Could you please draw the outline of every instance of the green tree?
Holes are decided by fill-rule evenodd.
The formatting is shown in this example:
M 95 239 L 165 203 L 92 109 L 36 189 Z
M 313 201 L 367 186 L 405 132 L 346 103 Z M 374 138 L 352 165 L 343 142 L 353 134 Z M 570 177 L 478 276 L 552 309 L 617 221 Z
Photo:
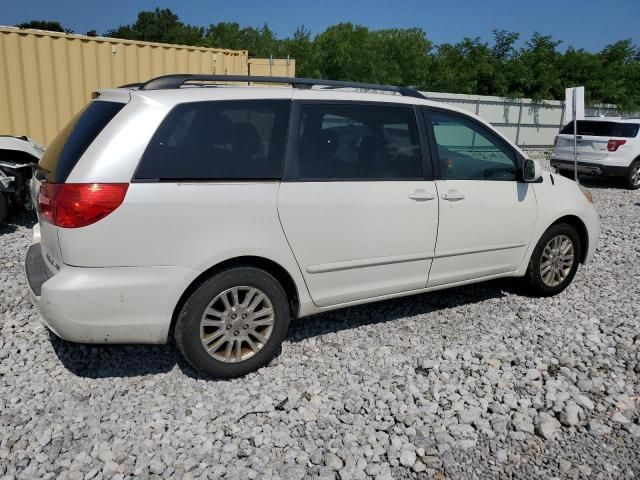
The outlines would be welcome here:
M 209 26 L 204 36 L 204 44 L 211 47 L 241 50 L 248 50 L 251 56 L 267 57 L 271 55 L 277 56 L 282 49 L 280 43 L 277 39 L 275 33 L 270 29 L 266 23 L 260 28 L 247 27 L 241 28 L 238 23 L 231 23 L 221 22 Z
M 321 75 L 315 46 L 310 30 L 306 28 L 302 25 L 297 28 L 291 38 L 287 38 L 282 41 L 282 52 L 283 56 L 289 56 L 296 60 L 296 75 L 300 77 L 320 77 Z
M 522 67 L 519 78 L 513 79 L 516 88 L 525 96 L 537 100 L 563 98 L 565 86 L 560 82 L 559 69 L 562 55 L 556 48 L 563 42 L 554 40 L 550 37 L 535 32 L 531 38 L 520 51 L 518 61 L 522 62 Z
M 439 46 L 433 59 L 432 70 L 429 75 L 429 87 L 437 91 L 447 91 L 455 93 L 490 95 L 495 94 L 494 79 L 496 63 L 491 49 L 487 43 L 483 42 L 478 38 L 466 38 L 454 45 L 448 44 L 443 44 Z
M 320 76 L 327 79 L 369 82 L 374 79 L 374 64 L 382 60 L 374 48 L 374 44 L 367 27 L 354 25 L 350 23 L 342 23 L 330 27 L 315 38 L 314 43 Z
M 105 35 L 118 38 L 243 50 L 256 57 L 290 57 L 296 60 L 297 76 L 393 84 L 446 92 L 514 97 L 529 97 L 535 100 L 564 99 L 565 87 L 585 85 L 588 103 L 613 103 L 626 110 L 640 110 L 640 49 L 629 39 L 618 41 L 595 53 L 569 47 L 563 52 L 559 51 L 561 41 L 536 33 L 519 48 L 515 47 L 520 38 L 519 33 L 494 29 L 492 43 L 476 38 L 465 38 L 458 43 L 433 45 L 423 30 L 418 28 L 372 30 L 364 26 L 347 23 L 336 24 L 315 36 L 304 26 L 299 26 L 290 37 L 280 39 L 266 23 L 260 27 L 244 26 L 231 22 L 212 23 L 206 28 L 184 24 L 171 10 L 157 8 L 152 11 L 141 11 L 134 23 L 109 30 Z M 70 33 L 57 21 L 35 20 L 17 25 L 22 28 L 33 28 Z M 95 29 L 86 34 L 95 37 Z
M 494 42 L 491 48 L 493 67 L 493 83 L 492 87 L 493 95 L 514 98 L 524 96 L 523 92 L 518 80 L 524 73 L 524 67 L 519 57 L 519 51 L 515 49 L 515 44 L 520 36 L 518 33 L 501 30 L 493 30 Z
M 602 84 L 599 101 L 608 103 L 614 103 L 624 110 L 632 110 L 640 107 L 640 50 L 633 44 L 631 39 L 626 39 L 607 46 L 600 53 L 602 64 L 602 71 L 601 80 Z
M 569 47 L 560 60 L 558 69 L 560 88 L 565 88 L 577 86 L 585 86 L 585 99 L 587 103 L 601 103 L 606 95 L 606 86 L 603 82 L 603 64 L 601 56 L 581 49 L 576 49 Z M 564 94 L 561 92 L 557 92 L 557 98 L 564 99 Z
M 423 88 L 427 87 L 427 75 L 430 63 L 429 54 L 432 48 L 432 43 L 427 39 L 424 30 L 417 28 L 409 29 L 385 29 L 370 32 L 370 43 L 374 54 L 372 59 L 373 73 L 371 80 L 382 83 Z
M 122 25 L 112 30 L 106 31 L 105 36 L 110 37 L 145 41 L 167 43 L 189 45 L 201 45 L 203 41 L 204 28 L 185 24 L 179 20 L 178 16 L 169 9 L 161 9 L 157 8 L 153 11 L 141 11 L 138 15 L 136 22 L 129 25 Z
M 506 62 L 510 61 L 514 56 L 516 52 L 514 45 L 520 36 L 518 33 L 506 31 L 507 30 L 494 30 L 492 31 L 494 38 L 494 44 L 491 50 L 494 57 L 499 60 Z
M 73 31 L 69 29 L 64 28 L 59 21 L 34 20 L 16 25 L 18 28 L 27 29 L 36 29 L 56 32 L 69 33 L 73 33 Z

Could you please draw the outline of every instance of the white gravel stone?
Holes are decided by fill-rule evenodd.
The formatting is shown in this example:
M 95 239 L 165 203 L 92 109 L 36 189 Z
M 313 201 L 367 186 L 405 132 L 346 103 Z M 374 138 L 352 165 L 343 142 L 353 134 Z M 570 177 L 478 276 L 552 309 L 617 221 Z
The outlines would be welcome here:
M 575 400 L 577 404 L 584 408 L 589 410 L 593 410 L 595 406 L 595 404 L 586 396 L 581 394 L 576 396 Z
M 182 360 L 173 346 L 118 346 L 78 345 L 62 342 L 47 332 L 30 301 L 22 265 L 30 239 L 31 216 L 14 217 L 0 234 L 0 478 L 120 479 L 191 478 L 353 478 L 407 479 L 418 478 L 633 478 L 640 470 L 640 429 L 637 400 L 640 390 L 640 242 L 640 191 L 624 191 L 611 182 L 593 181 L 589 184 L 602 220 L 601 240 L 592 264 L 580 267 L 572 285 L 555 297 L 533 298 L 523 294 L 513 279 L 475 285 L 329 312 L 293 322 L 281 355 L 258 372 L 231 381 L 209 381 L 198 376 Z
M 343 465 L 343 461 L 336 455 L 333 453 L 329 452 L 325 454 L 324 459 L 324 464 L 328 467 L 334 470 L 339 470 L 341 469 Z
M 611 417 L 611 421 L 616 422 L 614 423 L 625 424 L 630 423 L 630 420 L 621 412 L 615 412 Z
M 561 425 L 556 418 L 551 415 L 544 412 L 539 415 L 539 421 L 536 429 L 538 434 L 542 437 L 546 439 L 553 439 L 557 437 L 560 432 Z
M 608 435 L 613 431 L 610 427 L 600 421 L 594 419 L 589 422 L 588 426 L 591 433 L 595 435 Z
M 560 416 L 560 420 L 563 425 L 568 426 L 574 426 L 578 425 L 580 421 L 580 417 L 583 415 L 582 410 L 574 401 L 570 401 L 566 403 L 564 408 Z
M 408 467 L 412 467 L 416 461 L 416 453 L 414 449 L 409 447 L 401 449 L 400 458 L 400 462 L 403 466 Z

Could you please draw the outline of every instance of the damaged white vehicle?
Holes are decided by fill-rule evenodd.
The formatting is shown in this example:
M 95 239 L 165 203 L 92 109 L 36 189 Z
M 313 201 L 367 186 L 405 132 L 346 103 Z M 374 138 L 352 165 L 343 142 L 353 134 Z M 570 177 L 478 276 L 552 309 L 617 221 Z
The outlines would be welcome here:
M 44 153 L 44 148 L 25 136 L 20 137 L 1 135 L 0 140 L 0 225 L 5 221 L 10 211 L 22 209 L 32 210 L 34 206 L 29 189 L 30 181 L 38 162 Z

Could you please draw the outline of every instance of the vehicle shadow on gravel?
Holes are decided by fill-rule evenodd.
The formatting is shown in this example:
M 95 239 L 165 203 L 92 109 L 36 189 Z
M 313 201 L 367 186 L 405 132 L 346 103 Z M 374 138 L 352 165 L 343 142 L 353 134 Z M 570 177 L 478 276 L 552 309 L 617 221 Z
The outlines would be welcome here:
M 35 213 L 29 212 L 22 212 L 10 216 L 4 224 L 0 225 L 0 235 L 3 235 L 13 233 L 19 228 L 17 227 L 23 227 L 31 229 L 36 224 L 37 220 Z
M 518 282 L 513 279 L 502 279 L 482 283 L 398 298 L 352 307 L 315 315 L 294 321 L 289 328 L 288 340 L 294 342 L 302 341 L 309 338 L 364 326 L 396 321 L 400 319 L 434 312 L 463 305 L 475 304 L 489 299 L 500 298 L 509 293 L 524 296 L 528 296 Z
M 626 190 L 626 188 L 623 184 L 622 180 L 615 178 L 599 177 L 583 176 L 579 176 L 579 180 L 580 184 L 587 188 L 592 189 L 615 189 Z
M 49 332 L 50 341 L 57 357 L 66 369 L 77 376 L 88 378 L 130 377 L 166 373 L 170 372 L 176 365 L 184 362 L 178 351 L 171 344 L 163 345 L 87 345 L 64 341 L 51 332 Z M 185 363 L 183 370 L 192 370 Z
M 298 342 L 314 337 L 369 325 L 391 322 L 404 318 L 433 312 L 462 305 L 477 303 L 489 299 L 502 297 L 507 293 L 524 294 L 514 279 L 506 279 L 429 293 L 388 300 L 319 314 L 293 321 L 290 327 L 286 342 Z M 191 368 L 172 344 L 162 345 L 85 345 L 64 341 L 49 331 L 51 344 L 58 358 L 65 368 L 77 376 L 87 378 L 131 377 L 155 374 L 169 373 L 176 366 L 186 375 L 195 379 L 207 379 Z

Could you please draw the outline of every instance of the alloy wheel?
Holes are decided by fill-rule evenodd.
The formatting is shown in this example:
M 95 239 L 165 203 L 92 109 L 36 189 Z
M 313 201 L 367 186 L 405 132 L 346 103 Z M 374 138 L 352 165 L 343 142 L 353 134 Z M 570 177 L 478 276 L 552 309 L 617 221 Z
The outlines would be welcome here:
M 252 357 L 266 345 L 273 330 L 275 319 L 275 314 L 271 301 L 265 293 L 257 288 L 246 286 L 237 286 L 228 289 L 216 296 L 205 309 L 200 322 L 200 337 L 202 345 L 210 356 L 219 361 L 226 363 L 238 363 Z
M 632 168 L 633 169 L 631 173 L 631 181 L 634 187 L 640 185 L 640 164 L 639 164 Z
M 567 235 L 557 235 L 551 239 L 543 249 L 540 264 L 540 274 L 543 281 L 548 287 L 555 287 L 562 283 L 570 273 L 574 263 L 575 252 L 572 240 Z

